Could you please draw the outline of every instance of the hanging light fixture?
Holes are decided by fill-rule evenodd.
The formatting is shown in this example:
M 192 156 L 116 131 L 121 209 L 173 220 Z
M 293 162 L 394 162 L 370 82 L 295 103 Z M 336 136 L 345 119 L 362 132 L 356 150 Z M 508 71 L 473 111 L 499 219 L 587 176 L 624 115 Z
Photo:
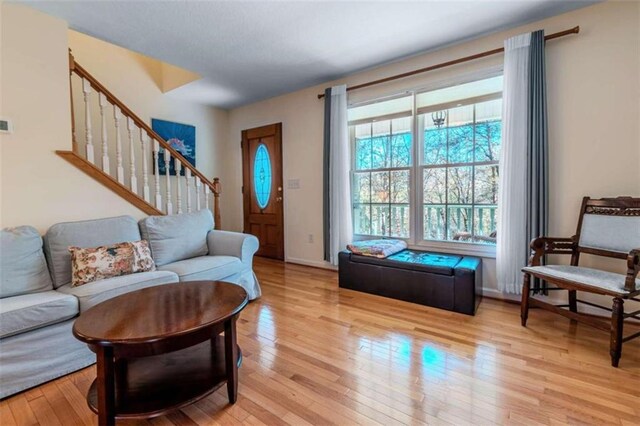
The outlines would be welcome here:
M 438 128 L 442 127 L 445 123 L 447 118 L 447 112 L 446 110 L 442 110 L 440 111 L 436 111 L 432 113 L 432 116 L 433 124 Z

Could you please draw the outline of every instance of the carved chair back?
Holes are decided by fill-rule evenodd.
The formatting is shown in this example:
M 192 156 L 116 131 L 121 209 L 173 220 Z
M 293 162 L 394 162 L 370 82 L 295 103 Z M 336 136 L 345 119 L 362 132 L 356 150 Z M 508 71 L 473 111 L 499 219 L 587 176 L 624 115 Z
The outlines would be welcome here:
M 582 204 L 576 235 L 576 255 L 572 260 L 572 264 L 577 265 L 579 252 L 614 258 L 626 259 L 631 250 L 640 248 L 640 198 L 624 197 L 596 199 L 584 197 Z

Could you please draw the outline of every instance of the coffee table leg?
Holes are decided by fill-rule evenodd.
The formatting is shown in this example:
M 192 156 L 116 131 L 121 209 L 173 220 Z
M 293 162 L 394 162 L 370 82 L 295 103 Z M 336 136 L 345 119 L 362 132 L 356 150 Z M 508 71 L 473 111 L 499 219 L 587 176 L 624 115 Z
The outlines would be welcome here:
M 100 426 L 115 425 L 115 389 L 114 380 L 115 374 L 114 363 L 113 348 L 109 347 L 99 347 L 97 351 L 97 383 L 98 405 L 98 418 Z
M 238 355 L 238 351 L 236 331 L 236 317 L 233 317 L 226 321 L 224 326 L 225 352 L 225 358 L 227 382 L 227 386 L 229 401 L 231 404 L 235 403 L 237 399 L 238 377 L 238 369 L 237 365 Z

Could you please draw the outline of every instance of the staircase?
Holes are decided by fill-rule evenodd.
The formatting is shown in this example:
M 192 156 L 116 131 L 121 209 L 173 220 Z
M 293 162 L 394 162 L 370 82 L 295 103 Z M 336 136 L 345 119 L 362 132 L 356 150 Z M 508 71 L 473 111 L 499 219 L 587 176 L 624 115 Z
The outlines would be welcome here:
M 178 214 L 210 208 L 212 202 L 216 229 L 220 229 L 220 182 L 217 177 L 210 181 L 175 149 L 155 132 L 95 78 L 76 62 L 73 55 L 69 53 L 72 135 L 73 151 L 56 151 L 57 154 L 149 215 Z M 163 175 L 160 168 L 161 162 L 165 166 Z M 94 127 L 94 120 L 100 123 Z

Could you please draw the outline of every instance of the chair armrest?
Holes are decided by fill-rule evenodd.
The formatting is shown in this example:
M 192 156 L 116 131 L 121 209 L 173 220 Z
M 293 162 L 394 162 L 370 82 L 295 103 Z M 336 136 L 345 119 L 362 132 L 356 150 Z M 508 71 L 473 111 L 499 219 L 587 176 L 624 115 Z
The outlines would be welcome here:
M 253 256 L 259 247 L 258 239 L 253 235 L 234 232 L 211 230 L 207 236 L 207 242 L 209 251 L 209 255 L 224 255 L 237 257 L 245 264 L 251 264 Z
M 627 257 L 627 265 L 628 269 L 625 282 L 625 290 L 633 293 L 636 289 L 636 280 L 637 276 L 640 271 L 640 248 L 636 249 L 632 249 L 629 253 Z
M 530 245 L 531 250 L 531 255 L 528 266 L 540 266 L 540 259 L 547 254 L 574 254 L 577 246 L 576 241 L 576 236 L 570 237 L 540 237 L 533 239 Z

